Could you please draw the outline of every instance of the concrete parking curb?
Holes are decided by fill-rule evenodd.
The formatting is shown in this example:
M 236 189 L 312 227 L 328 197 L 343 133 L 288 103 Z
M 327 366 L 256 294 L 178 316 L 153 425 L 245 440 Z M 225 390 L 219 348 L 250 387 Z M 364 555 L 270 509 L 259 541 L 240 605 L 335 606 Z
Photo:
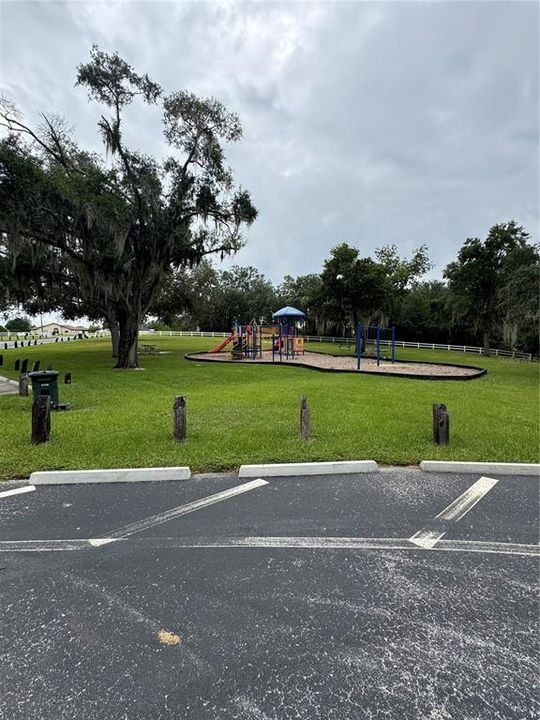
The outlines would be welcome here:
M 278 464 L 242 465 L 239 472 L 239 477 L 265 477 L 327 475 L 377 472 L 379 469 L 377 463 L 372 460 L 364 460 L 360 461 L 313 462 Z
M 133 482 L 155 482 L 187 480 L 191 477 L 191 471 L 189 467 L 157 467 L 155 468 L 115 469 L 93 470 L 55 471 L 35 472 L 31 474 L 29 482 L 35 485 L 54 484 L 77 484 L 100 483 Z
M 528 463 L 508 463 L 486 462 L 446 461 L 431 461 L 425 460 L 420 462 L 420 469 L 426 472 L 469 473 L 483 473 L 540 476 L 540 464 Z

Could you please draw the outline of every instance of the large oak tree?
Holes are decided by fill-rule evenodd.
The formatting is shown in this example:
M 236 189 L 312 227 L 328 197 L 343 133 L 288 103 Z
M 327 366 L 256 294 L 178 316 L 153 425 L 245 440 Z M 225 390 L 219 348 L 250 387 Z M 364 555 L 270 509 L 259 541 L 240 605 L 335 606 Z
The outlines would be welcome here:
M 0 117 L 10 134 L 0 148 L 0 223 L 3 260 L 9 261 L 20 291 L 33 286 L 37 294 L 61 293 L 64 285 L 69 306 L 75 299 L 118 331 L 118 368 L 136 368 L 139 324 L 156 296 L 164 277 L 172 270 L 193 266 L 210 254 L 230 255 L 243 245 L 242 229 L 253 222 L 257 213 L 247 192 L 235 186 L 232 172 L 226 165 L 222 143 L 239 141 L 242 133 L 239 118 L 214 99 L 202 99 L 183 91 L 167 94 L 146 75 L 140 75 L 117 54 L 108 54 L 94 47 L 89 62 L 78 67 L 77 84 L 86 88 L 90 99 L 104 107 L 97 124 L 105 147 L 100 155 L 80 149 L 63 120 L 42 114 L 42 124 L 34 129 L 24 122 L 12 103 L 3 102 Z M 161 161 L 127 146 L 124 132 L 125 108 L 135 101 L 161 105 L 164 137 L 171 155 Z

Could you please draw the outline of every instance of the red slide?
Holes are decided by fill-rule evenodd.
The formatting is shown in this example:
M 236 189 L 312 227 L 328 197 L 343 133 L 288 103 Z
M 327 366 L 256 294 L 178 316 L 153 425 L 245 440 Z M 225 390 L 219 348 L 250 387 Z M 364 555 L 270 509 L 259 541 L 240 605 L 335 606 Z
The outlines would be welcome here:
M 221 351 L 222 349 L 236 338 L 236 334 L 234 332 L 215 348 L 209 351 L 209 353 L 217 353 Z

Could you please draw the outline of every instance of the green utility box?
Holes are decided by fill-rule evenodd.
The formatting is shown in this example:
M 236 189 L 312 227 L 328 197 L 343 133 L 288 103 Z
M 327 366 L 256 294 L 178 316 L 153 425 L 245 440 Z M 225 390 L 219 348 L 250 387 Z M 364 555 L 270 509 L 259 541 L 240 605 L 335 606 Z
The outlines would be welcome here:
M 59 371 L 53 370 L 29 372 L 29 374 L 32 384 L 32 390 L 34 399 L 41 395 L 48 395 L 51 399 L 51 404 L 56 410 L 59 406 L 58 379 Z

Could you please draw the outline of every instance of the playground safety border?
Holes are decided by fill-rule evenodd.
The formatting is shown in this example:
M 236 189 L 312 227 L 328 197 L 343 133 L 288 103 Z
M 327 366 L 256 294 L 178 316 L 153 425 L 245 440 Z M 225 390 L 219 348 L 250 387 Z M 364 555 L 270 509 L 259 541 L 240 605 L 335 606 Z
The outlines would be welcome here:
M 439 366 L 476 370 L 475 374 L 463 376 L 433 375 L 429 375 L 406 373 L 389 372 L 382 370 L 375 372 L 354 369 L 350 370 L 346 369 L 316 367 L 306 363 L 298 362 L 284 361 L 272 363 L 260 363 L 253 359 L 250 363 L 242 363 L 245 364 L 258 364 L 272 366 L 283 366 L 300 368 L 304 368 L 315 371 L 327 373 L 337 373 L 360 374 L 372 376 L 383 376 L 387 377 L 439 381 L 468 381 L 476 379 L 486 374 L 487 369 L 476 366 L 466 365 L 451 363 L 441 363 L 405 360 L 400 360 L 400 364 L 415 364 Z M 238 364 L 243 364 L 235 360 L 225 360 L 217 361 L 209 357 L 205 359 L 199 356 L 203 353 L 187 353 L 184 355 L 185 359 L 196 362 L 200 362 Z M 326 355 L 331 355 L 327 353 L 309 350 L 315 354 Z M 348 354 L 342 354 L 333 356 L 337 357 L 352 357 Z

